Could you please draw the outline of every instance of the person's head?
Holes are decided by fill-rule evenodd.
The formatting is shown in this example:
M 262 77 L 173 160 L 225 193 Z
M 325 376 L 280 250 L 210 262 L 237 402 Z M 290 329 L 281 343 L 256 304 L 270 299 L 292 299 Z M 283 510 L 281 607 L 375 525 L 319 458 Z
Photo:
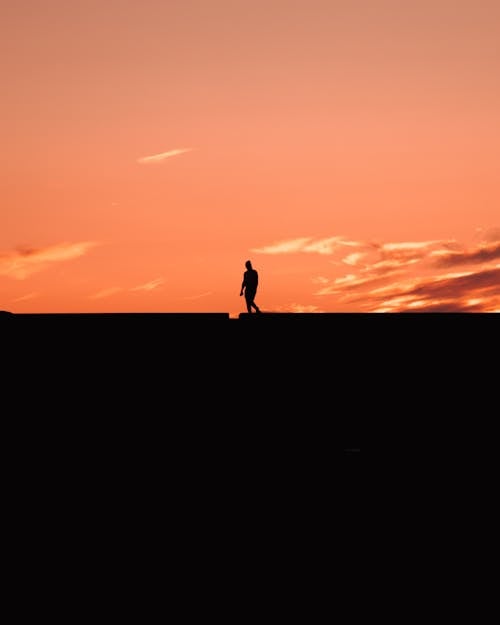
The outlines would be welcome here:
M 245 265 L 248 270 L 252 269 L 252 265 L 250 260 L 247 260 L 245 264 Z

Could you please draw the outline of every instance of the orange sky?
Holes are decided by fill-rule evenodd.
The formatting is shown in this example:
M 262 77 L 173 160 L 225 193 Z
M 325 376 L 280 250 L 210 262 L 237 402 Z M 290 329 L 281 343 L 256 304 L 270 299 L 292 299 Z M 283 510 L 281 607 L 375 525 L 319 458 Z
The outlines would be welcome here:
M 246 259 L 251 259 L 261 278 L 256 300 L 263 311 L 500 310 L 500 3 L 496 0 L 209 0 L 16 0 L 0 8 L 1 52 L 0 309 L 18 312 L 229 312 L 233 317 L 246 310 L 239 292 Z

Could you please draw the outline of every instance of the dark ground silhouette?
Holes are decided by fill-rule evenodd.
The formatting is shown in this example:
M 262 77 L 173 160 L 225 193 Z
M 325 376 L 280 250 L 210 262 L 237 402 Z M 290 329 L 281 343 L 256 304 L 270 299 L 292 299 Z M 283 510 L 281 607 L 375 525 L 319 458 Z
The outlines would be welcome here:
M 432 414 L 435 431 L 460 395 L 460 405 L 475 412 L 488 397 L 488 389 L 496 388 L 486 354 L 498 352 L 500 316 L 496 313 L 392 313 L 385 314 L 313 313 L 290 314 L 282 313 L 243 314 L 232 320 L 227 313 L 47 314 L 11 314 L 2 310 L 0 325 L 4 369 L 3 404 L 23 413 L 27 401 L 31 405 L 26 432 L 35 437 L 41 426 L 52 435 L 46 415 L 50 415 L 69 450 L 83 440 L 93 441 L 88 450 L 101 446 L 131 462 L 181 454 L 181 448 L 191 457 L 195 449 L 200 457 L 230 461 L 257 471 L 270 462 L 307 465 L 317 469 L 331 462 L 331 452 L 360 449 L 349 456 L 362 456 L 368 431 L 384 438 L 392 436 L 413 415 L 419 415 L 422 423 Z M 251 358 L 246 345 L 252 345 Z
M 216 314 L 0 315 L 2 350 L 2 423 L 5 488 L 14 494 L 7 501 L 8 519 L 20 529 L 18 544 L 26 546 L 30 563 L 42 544 L 49 551 L 39 558 L 42 568 L 52 559 L 59 540 L 66 561 L 98 563 L 113 559 L 123 575 L 129 578 L 134 551 L 156 555 L 163 545 L 178 545 L 184 565 L 203 560 L 203 547 L 213 547 L 204 564 L 208 574 L 225 546 L 229 570 L 241 544 L 250 536 L 249 551 L 256 551 L 261 562 L 273 552 L 277 535 L 283 546 L 279 556 L 287 567 L 295 554 L 296 535 L 305 551 L 322 554 L 323 545 L 344 546 L 358 567 L 367 510 L 366 486 L 370 485 L 373 499 L 384 506 L 384 492 L 414 508 L 414 491 L 428 500 L 446 502 L 449 484 L 477 486 L 469 470 L 476 465 L 485 439 L 495 422 L 498 384 L 495 357 L 499 350 L 499 314 L 245 314 L 233 320 L 225 312 Z M 156 562 L 135 568 L 141 575 L 158 569 Z M 370 476 L 363 470 L 367 452 L 374 470 Z M 438 485 L 427 489 L 426 473 Z M 408 463 L 418 476 L 409 482 Z M 192 546 L 193 558 L 186 560 L 186 545 Z M 104 567 L 105 583 L 110 580 L 109 567 Z M 481 478 L 493 475 L 490 465 Z M 440 473 L 433 470 L 437 464 L 446 468 Z M 84 554 L 74 559 L 78 547 Z
M 358 415 L 353 410 L 339 418 L 337 409 L 329 409 L 326 397 L 343 377 L 342 371 L 318 358 L 324 350 L 329 350 L 336 333 L 332 325 L 319 317 L 310 320 L 287 314 L 251 315 L 253 323 L 247 323 L 245 319 L 231 319 L 228 313 L 106 313 L 60 314 L 12 314 L 2 316 L 1 327 L 10 344 L 10 351 L 4 351 L 4 359 L 10 359 L 12 370 L 23 371 L 30 379 L 29 396 L 38 398 L 38 409 L 66 415 L 70 418 L 82 413 L 88 421 L 99 416 L 101 430 L 115 418 L 117 433 L 128 419 L 134 418 L 138 429 L 144 428 L 149 420 L 153 432 L 157 427 L 182 428 L 191 423 L 193 428 L 205 428 L 210 421 L 214 436 L 218 429 L 217 422 L 235 436 L 234 445 L 249 444 L 252 439 L 261 446 L 275 440 L 275 451 L 282 454 L 285 440 L 304 435 L 313 420 L 318 420 L 317 428 L 330 430 L 329 443 L 332 450 L 359 447 Z M 252 359 L 248 354 L 248 345 L 252 345 Z M 338 356 L 341 350 L 337 343 L 335 350 Z

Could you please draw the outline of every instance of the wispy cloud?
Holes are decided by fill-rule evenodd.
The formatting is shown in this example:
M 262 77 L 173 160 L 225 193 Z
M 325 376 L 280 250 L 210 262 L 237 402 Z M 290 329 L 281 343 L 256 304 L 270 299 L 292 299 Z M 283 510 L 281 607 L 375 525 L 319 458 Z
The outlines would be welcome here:
M 251 249 L 252 252 L 263 254 L 268 254 L 272 255 L 277 254 L 288 254 L 301 252 L 306 244 L 311 241 L 311 237 L 303 237 L 277 242 L 267 246 Z
M 161 153 L 148 156 L 141 157 L 137 159 L 137 162 L 141 164 L 157 164 L 161 163 L 167 159 L 184 153 L 189 152 L 196 148 L 177 148 L 179 149 L 174 149 Z
M 328 238 L 324 238 L 313 241 L 304 246 L 304 247 L 301 251 L 305 253 L 316 253 L 322 255 L 330 255 L 337 251 L 338 249 L 346 246 L 349 247 L 360 247 L 360 242 L 347 240 L 342 237 L 330 237 Z
M 280 241 L 267 246 L 252 249 L 251 251 L 255 253 L 272 255 L 298 253 L 315 253 L 321 255 L 330 255 L 337 251 L 340 247 L 359 247 L 365 245 L 356 241 L 352 241 L 339 236 L 316 239 L 310 237 L 303 237 Z
M 440 267 L 449 267 L 458 265 L 473 264 L 480 264 L 498 259 L 500 259 L 500 242 L 486 244 L 482 244 L 475 249 L 458 252 L 446 251 L 437 250 L 432 254 L 436 259 L 436 265 Z
M 292 303 L 287 306 L 283 307 L 278 307 L 278 312 L 306 313 L 321 312 L 320 308 L 315 305 L 305 305 L 297 303 Z
M 326 277 L 324 276 L 316 276 L 312 278 L 311 281 L 314 284 L 327 284 L 331 281 Z
M 195 300 L 204 298 L 213 294 L 213 292 L 207 292 L 200 294 L 191 296 L 187 296 L 183 299 L 190 300 Z
M 302 253 L 325 255 L 334 255 L 346 247 L 358 249 L 350 253 L 342 259 L 343 263 L 356 265 L 367 252 L 378 252 L 380 260 L 395 259 L 403 259 L 408 260 L 420 258 L 427 255 L 429 250 L 436 248 L 455 251 L 462 248 L 453 240 L 408 241 L 383 243 L 368 241 L 359 241 L 350 239 L 343 236 L 334 236 L 315 239 L 311 237 L 301 237 L 279 241 L 267 246 L 254 248 L 250 251 L 255 253 L 273 255 L 283 254 Z
M 31 292 L 16 298 L 11 301 L 15 302 L 19 302 L 26 301 L 36 298 L 40 295 L 36 292 Z
M 102 289 L 95 293 L 90 295 L 89 296 L 90 299 L 101 299 L 115 295 L 115 294 L 123 291 L 123 287 L 113 286 L 115 287 L 110 287 L 103 289 Z
M 436 239 L 417 241 L 392 241 L 388 242 L 356 241 L 343 236 L 336 236 L 317 239 L 302 237 L 281 241 L 268 246 L 254 248 L 252 252 L 264 254 L 283 254 L 314 253 L 331 256 L 330 266 L 334 267 L 329 278 L 324 274 L 312 278 L 311 282 L 317 286 L 314 296 L 327 298 L 329 307 L 377 312 L 400 311 L 500 311 L 500 264 L 494 264 L 500 257 L 500 231 L 496 228 L 487 230 L 481 237 L 481 242 L 468 247 L 453 239 Z M 446 274 L 444 269 L 472 265 L 475 269 Z M 347 273 L 339 273 L 339 267 L 350 267 Z M 345 247 L 351 247 L 352 251 L 345 255 Z
M 151 292 L 161 287 L 164 283 L 164 279 L 160 277 L 139 285 L 131 287 L 113 286 L 104 288 L 88 296 L 90 299 L 101 299 L 113 296 L 118 293 L 126 291 L 135 292 L 142 292 L 144 293 Z
M 384 275 L 370 274 L 349 274 L 335 279 L 329 284 L 316 291 L 314 295 L 323 296 L 332 295 L 338 297 L 339 301 L 352 301 L 354 293 L 359 293 L 359 291 L 364 291 L 375 288 L 393 281 L 397 275 L 403 275 L 403 271 L 394 271 Z
M 160 287 L 165 283 L 162 277 L 155 279 L 140 285 L 131 288 L 130 291 L 151 291 L 156 289 Z
M 40 248 L 19 248 L 15 250 L 0 252 L 0 274 L 12 278 L 22 280 L 34 273 L 42 271 L 56 263 L 75 259 L 84 255 L 99 243 L 92 241 L 84 241 L 82 242 L 68 243 L 66 242 Z
M 321 295 L 332 295 L 338 297 L 340 301 L 356 303 L 368 311 L 380 312 L 405 311 L 434 312 L 482 311 L 487 312 L 500 310 L 500 265 L 491 263 L 500 258 L 500 243 L 482 244 L 474 248 L 457 251 L 450 251 L 448 242 L 434 244 L 412 249 L 423 251 L 423 254 L 399 255 L 402 248 L 396 247 L 389 248 L 391 260 L 375 260 L 355 273 L 342 278 L 335 279 L 316 294 Z M 441 268 L 471 265 L 476 265 L 476 269 L 452 273 L 443 273 Z M 382 256 L 387 255 L 387 246 L 379 251 Z
M 348 255 L 342 259 L 342 262 L 349 265 L 357 265 L 361 259 L 364 255 L 364 254 L 359 252 L 355 252 Z
M 375 304 L 373 310 L 377 312 L 418 310 L 424 312 L 457 312 L 461 311 L 476 312 L 487 312 L 500 311 L 500 266 L 493 268 L 486 269 L 459 275 L 439 276 L 403 281 L 394 284 L 380 292 L 374 292 L 370 294 L 372 303 Z
M 394 252 L 404 252 L 420 250 L 424 250 L 436 245 L 443 245 L 443 241 L 437 240 L 430 240 L 428 241 L 417 241 L 395 242 L 385 243 L 380 245 L 380 249 L 389 253 Z

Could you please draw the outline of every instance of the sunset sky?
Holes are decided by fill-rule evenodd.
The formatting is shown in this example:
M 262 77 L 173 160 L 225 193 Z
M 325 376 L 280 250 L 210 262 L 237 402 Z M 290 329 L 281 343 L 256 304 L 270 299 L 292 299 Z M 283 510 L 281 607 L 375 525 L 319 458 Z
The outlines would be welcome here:
M 0 309 L 15 312 L 228 312 L 234 317 L 247 309 L 239 291 L 248 258 L 261 276 L 256 301 L 263 311 L 331 312 L 386 311 L 500 311 L 500 2 L 496 0 L 15 0 L 0 7 L 1 124 L 0 227 Z

